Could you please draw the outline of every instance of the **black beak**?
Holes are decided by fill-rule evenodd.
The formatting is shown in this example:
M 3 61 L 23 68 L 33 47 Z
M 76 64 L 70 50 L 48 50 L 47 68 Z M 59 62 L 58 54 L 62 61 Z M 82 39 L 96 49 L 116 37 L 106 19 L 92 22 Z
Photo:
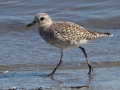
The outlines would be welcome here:
M 32 22 L 31 23 L 26 26 L 28 27 L 32 26 L 36 24 L 38 24 L 34 21 Z

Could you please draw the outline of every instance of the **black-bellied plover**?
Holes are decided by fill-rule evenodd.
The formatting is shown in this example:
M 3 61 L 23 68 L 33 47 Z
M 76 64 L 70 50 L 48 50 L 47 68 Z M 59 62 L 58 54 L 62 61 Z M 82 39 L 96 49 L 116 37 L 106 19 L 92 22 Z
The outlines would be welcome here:
M 55 46 L 56 47 L 60 48 L 61 52 L 61 56 L 60 60 L 58 64 L 55 68 L 49 75 L 50 76 L 52 76 L 60 65 L 62 63 L 63 59 L 63 52 L 65 49 L 69 49 L 79 47 L 83 52 L 85 56 L 89 69 L 88 75 L 89 74 L 93 71 L 93 69 L 89 61 L 88 60 L 86 52 L 84 48 L 82 47 L 81 46 L 88 43 L 89 42 L 95 39 L 106 36 L 111 36 L 113 35 L 109 33 L 105 33 L 94 31 L 89 30 L 75 23 L 66 21 L 52 21 L 49 15 L 45 13 L 38 13 L 35 17 L 34 21 L 26 26 L 29 27 L 33 25 L 38 24 L 38 28 L 40 36 L 48 43 L 51 45 Z

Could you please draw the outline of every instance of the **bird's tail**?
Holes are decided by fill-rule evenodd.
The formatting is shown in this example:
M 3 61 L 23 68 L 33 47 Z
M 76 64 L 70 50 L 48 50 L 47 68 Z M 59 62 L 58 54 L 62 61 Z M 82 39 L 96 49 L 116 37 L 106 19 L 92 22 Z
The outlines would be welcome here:
M 114 35 L 109 33 L 105 33 L 104 32 L 105 36 L 109 36 L 112 37 Z

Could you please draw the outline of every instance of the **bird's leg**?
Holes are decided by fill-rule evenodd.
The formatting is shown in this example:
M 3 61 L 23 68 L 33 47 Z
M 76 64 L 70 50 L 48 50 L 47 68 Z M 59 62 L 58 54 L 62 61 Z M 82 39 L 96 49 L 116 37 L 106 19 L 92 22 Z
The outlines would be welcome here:
M 63 50 L 61 50 L 61 56 L 60 60 L 58 64 L 54 69 L 48 76 L 52 77 L 55 72 L 57 69 L 61 64 L 63 60 Z
M 88 60 L 86 52 L 84 48 L 83 47 L 79 47 L 83 52 L 85 56 L 89 69 L 89 73 L 87 74 L 91 74 L 91 71 L 93 71 L 93 68 Z

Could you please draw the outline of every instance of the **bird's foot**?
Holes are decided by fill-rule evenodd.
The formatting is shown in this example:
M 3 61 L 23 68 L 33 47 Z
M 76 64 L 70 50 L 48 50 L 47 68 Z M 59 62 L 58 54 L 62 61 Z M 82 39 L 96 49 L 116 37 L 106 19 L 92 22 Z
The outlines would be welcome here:
M 89 64 L 88 63 L 89 70 L 88 74 L 93 74 L 93 67 Z

